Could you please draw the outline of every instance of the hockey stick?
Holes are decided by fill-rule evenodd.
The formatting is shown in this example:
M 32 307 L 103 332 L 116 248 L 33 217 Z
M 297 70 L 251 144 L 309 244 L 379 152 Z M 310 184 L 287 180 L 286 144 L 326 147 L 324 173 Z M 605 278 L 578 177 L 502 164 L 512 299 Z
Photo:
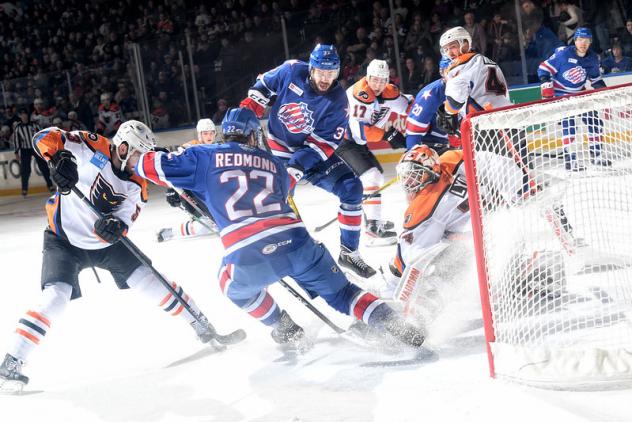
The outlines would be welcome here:
M 363 197 L 363 201 L 371 198 L 376 196 L 388 187 L 397 181 L 397 176 L 395 176 L 384 184 L 384 185 L 374 192 L 370 194 Z M 314 231 L 319 232 L 323 230 L 335 222 L 338 218 L 338 215 L 324 224 L 315 228 Z
M 290 285 L 282 278 L 278 282 L 312 312 L 320 319 L 331 328 L 338 334 L 343 334 L 346 330 L 339 327 L 335 324 L 326 316 L 317 309 L 309 300 L 305 298 L 295 289 Z
M 204 321 L 178 293 L 166 279 L 152 266 L 148 257 L 126 236 L 122 236 L 120 240 L 123 244 L 142 264 L 150 269 L 152 273 L 171 294 L 194 318 L 200 325 L 204 325 L 208 324 L 215 331 L 214 327 L 208 321 Z M 235 343 L 245 339 L 246 335 L 245 330 L 239 329 L 226 335 L 222 335 L 215 333 L 214 338 L 223 345 Z M 80 191 L 78 187 L 74 186 L 72 190 L 91 210 L 98 218 L 104 217 L 99 209 Z
M 173 187 L 177 194 L 183 199 L 198 213 L 202 216 L 206 216 L 206 213 L 202 211 L 201 207 L 197 203 L 195 199 L 185 191 L 181 189 Z M 200 217 L 189 212 L 185 208 L 185 210 L 193 219 L 212 232 L 218 233 L 217 229 L 212 227 L 204 221 Z

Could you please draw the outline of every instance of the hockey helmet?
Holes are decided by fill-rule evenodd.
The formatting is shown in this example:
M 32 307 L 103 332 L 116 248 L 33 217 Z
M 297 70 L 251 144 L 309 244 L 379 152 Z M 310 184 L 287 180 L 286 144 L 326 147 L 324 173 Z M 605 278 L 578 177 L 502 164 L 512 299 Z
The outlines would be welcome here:
M 388 80 L 390 76 L 389 67 L 387 61 L 383 60 L 374 59 L 368 64 L 366 76 L 368 77 L 370 76 L 382 79 Z
M 315 69 L 330 70 L 340 70 L 340 59 L 335 46 L 326 44 L 317 44 L 310 55 L 309 62 L 309 70 Z
M 416 145 L 405 153 L 400 160 L 396 168 L 398 178 L 404 190 L 408 193 L 414 193 L 420 191 L 428 185 L 439 180 L 441 171 L 439 157 L 436 151 L 426 145 Z
M 231 108 L 226 113 L 222 122 L 222 133 L 224 140 L 228 137 L 235 137 L 239 139 L 232 139 L 240 142 L 240 138 L 245 138 L 246 143 L 248 137 L 253 133 L 258 146 L 261 145 L 262 139 L 262 129 L 259 120 L 253 111 L 247 108 Z
M 210 118 L 203 118 L 198 121 L 196 128 L 198 135 L 202 132 L 209 131 L 214 133 L 216 132 L 216 128 L 214 123 L 213 122 Z
M 124 158 L 118 156 L 121 161 L 121 170 L 124 170 L 128 159 L 134 151 L 139 151 L 143 153 L 153 150 L 157 143 L 155 136 L 149 127 L 140 121 L 130 120 L 122 123 L 113 138 L 113 144 L 117 147 L 116 151 L 119 155 L 118 148 L 121 144 L 126 143 L 128 146 L 128 152 Z
M 467 30 L 461 26 L 457 26 L 448 30 L 441 35 L 439 43 L 442 55 L 447 55 L 447 51 L 446 46 L 454 41 L 458 41 L 461 50 L 463 46 L 463 41 L 467 41 L 471 49 L 472 41 L 471 36 Z
M 587 38 L 592 40 L 593 37 L 592 32 L 589 28 L 585 27 L 578 27 L 574 33 L 573 38 L 573 39 L 582 38 Z

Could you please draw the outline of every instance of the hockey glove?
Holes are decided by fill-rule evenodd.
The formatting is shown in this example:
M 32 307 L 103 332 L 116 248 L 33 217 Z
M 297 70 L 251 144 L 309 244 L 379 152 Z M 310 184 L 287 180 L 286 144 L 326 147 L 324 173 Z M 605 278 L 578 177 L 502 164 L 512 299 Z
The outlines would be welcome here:
M 106 214 L 97 220 L 94 225 L 94 231 L 97 236 L 104 241 L 111 244 L 115 243 L 121 239 L 127 232 L 128 228 L 127 224 L 117 217 L 116 217 L 111 214 Z
M 295 165 L 294 167 L 290 166 L 287 167 L 287 171 L 290 177 L 290 192 L 293 190 L 295 186 L 298 182 L 303 176 L 304 174 L 304 170 L 296 164 Z
M 436 118 L 438 127 L 444 131 L 449 135 L 455 135 L 460 136 L 459 132 L 460 124 L 460 119 L 459 114 L 451 114 L 446 111 L 443 103 L 438 109 L 436 114 Z
M 171 189 L 167 189 L 165 196 L 166 196 L 166 200 L 170 206 L 175 207 L 180 207 L 182 202 L 180 196 L 175 190 L 170 188 Z
M 49 163 L 51 172 L 51 177 L 57 186 L 60 193 L 65 195 L 69 194 L 78 181 L 79 177 L 78 173 L 76 160 L 74 156 L 70 151 L 64 150 L 59 150 L 54 154 Z
M 394 128 L 385 134 L 384 139 L 390 144 L 391 148 L 395 149 L 404 148 L 406 147 L 406 139 L 404 135 L 396 129 Z
M 554 97 L 554 91 L 553 82 L 550 81 L 546 81 L 541 84 L 541 96 L 543 99 L 552 98 Z
M 448 135 L 448 139 L 450 147 L 454 149 L 458 149 L 462 148 L 462 144 L 461 139 L 459 136 L 453 135 Z

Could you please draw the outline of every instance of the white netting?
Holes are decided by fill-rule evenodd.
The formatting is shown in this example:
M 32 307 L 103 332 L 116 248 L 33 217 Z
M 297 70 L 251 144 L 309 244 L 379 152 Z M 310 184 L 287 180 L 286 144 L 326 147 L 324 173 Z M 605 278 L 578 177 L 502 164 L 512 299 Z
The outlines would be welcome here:
M 491 345 L 496 375 L 531 384 L 560 388 L 595 386 L 610 382 L 620 383 L 632 380 L 632 89 L 628 86 L 580 96 L 522 106 L 472 117 L 469 129 L 463 138 L 471 145 L 472 159 L 468 185 L 477 187 L 482 238 L 476 248 L 482 248 L 484 268 L 495 340 Z M 476 209 L 472 220 L 477 224 Z

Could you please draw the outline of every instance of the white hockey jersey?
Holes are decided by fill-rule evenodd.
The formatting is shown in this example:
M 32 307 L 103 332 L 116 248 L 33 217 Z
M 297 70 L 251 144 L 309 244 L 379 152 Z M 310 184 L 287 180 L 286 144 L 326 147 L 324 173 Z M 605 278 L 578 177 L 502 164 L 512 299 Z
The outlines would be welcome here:
M 366 81 L 365 76 L 346 90 L 349 106 L 349 129 L 346 136 L 352 139 L 357 143 L 363 145 L 369 142 L 378 142 L 384 139 L 384 134 L 394 128 L 404 135 L 406 128 L 406 118 L 409 106 L 414 97 L 401 94 L 398 87 L 392 84 L 388 84 L 380 96 L 376 97 Z
M 397 251 L 394 264 L 402 274 L 406 266 L 414 262 L 425 253 L 427 249 L 441 241 L 445 234 L 471 232 L 468 194 L 462 150 L 448 150 L 440 156 L 441 175 L 438 182 L 428 185 L 411 200 L 405 212 L 403 230 L 399 237 Z M 477 156 L 477 168 L 479 179 L 489 181 L 489 186 L 479 186 L 479 192 L 482 197 L 509 202 L 522 199 L 523 175 L 519 166 L 510 158 L 489 152 L 478 151 Z
M 59 150 L 64 149 L 70 151 L 77 160 L 79 180 L 76 186 L 103 214 L 111 213 L 118 217 L 130 227 L 138 216 L 147 199 L 147 182 L 135 175 L 128 179 L 120 178 L 113 170 L 110 154 L 110 144 L 107 138 L 85 131 L 64 132 L 56 128 L 50 128 L 39 131 L 33 138 L 33 144 L 38 154 L 48 161 Z M 57 235 L 68 239 L 71 244 L 77 247 L 90 250 L 100 249 L 110 246 L 94 234 L 94 224 L 97 218 L 88 206 L 75 194 L 62 195 L 58 192 L 46 202 L 49 228 Z
M 480 54 L 472 52 L 460 56 L 453 61 L 448 69 L 445 93 L 446 97 L 445 108 L 448 113 L 454 114 L 458 113 L 463 117 L 473 111 L 493 109 L 510 105 L 507 84 L 501 69 L 495 62 Z
M 98 118 L 96 126 L 98 131 L 108 138 L 115 134 L 122 122 L 125 121 L 123 114 L 119 106 L 116 102 L 111 102 L 109 107 L 105 108 L 103 104 L 99 105 L 98 114 Z

